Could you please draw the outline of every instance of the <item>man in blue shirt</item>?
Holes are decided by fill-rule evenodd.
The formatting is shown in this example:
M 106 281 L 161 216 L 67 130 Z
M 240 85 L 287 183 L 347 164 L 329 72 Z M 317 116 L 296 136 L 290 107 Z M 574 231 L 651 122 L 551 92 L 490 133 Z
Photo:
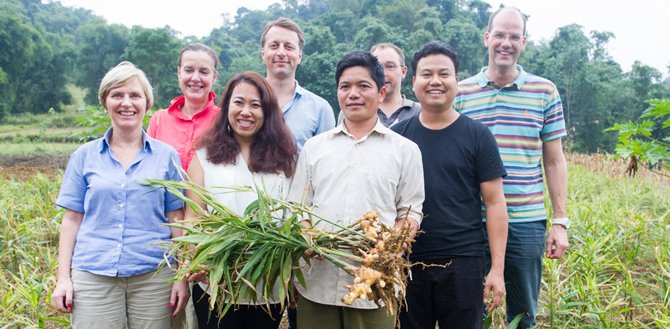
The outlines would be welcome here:
M 335 119 L 333 110 L 326 100 L 301 87 L 295 79 L 296 70 L 301 61 L 302 55 L 302 49 L 305 43 L 303 34 L 298 25 L 290 19 L 282 17 L 267 24 L 261 36 L 262 56 L 267 68 L 267 73 L 266 77 L 276 94 L 287 124 L 296 139 L 299 152 L 307 140 L 312 137 L 335 127 Z

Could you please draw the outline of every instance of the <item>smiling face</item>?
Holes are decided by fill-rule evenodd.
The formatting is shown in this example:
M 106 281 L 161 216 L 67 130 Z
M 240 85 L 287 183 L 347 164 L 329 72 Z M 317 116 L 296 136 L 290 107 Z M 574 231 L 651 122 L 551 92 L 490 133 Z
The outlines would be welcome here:
M 135 77 L 126 82 L 123 86 L 116 88 L 110 90 L 105 100 L 105 110 L 111 118 L 112 126 L 116 129 L 131 131 L 138 129 L 142 129 L 142 121 L 147 109 L 147 100 L 141 83 Z
M 178 70 L 178 75 L 179 85 L 184 95 L 188 100 L 193 102 L 202 101 L 208 99 L 212 86 L 216 83 L 217 72 L 214 66 L 214 60 L 210 55 L 203 51 L 186 51 L 182 54 L 181 61 L 181 65 Z
M 458 78 L 456 74 L 454 64 L 451 58 L 443 54 L 432 54 L 420 59 L 417 64 L 417 73 L 413 80 L 413 90 L 422 107 L 422 110 L 441 112 L 448 111 L 452 106 L 458 87 Z
M 375 50 L 372 54 L 376 56 L 380 63 L 384 66 L 385 80 L 385 84 L 388 94 L 400 93 L 401 81 L 405 76 L 408 68 L 402 63 L 400 61 L 400 55 L 392 48 L 388 47 L 386 48 L 380 48 Z
M 519 13 L 513 10 L 503 10 L 496 15 L 493 20 L 491 26 L 491 31 L 485 32 L 485 45 L 488 49 L 489 53 L 489 66 L 495 67 L 499 70 L 504 71 L 516 68 L 517 61 L 521 52 L 525 49 L 526 41 L 524 30 L 523 20 Z
M 368 69 L 361 66 L 355 66 L 345 69 L 342 73 L 337 88 L 337 96 L 340 107 L 344 113 L 346 121 L 360 123 L 370 120 L 376 119 L 379 103 L 382 102 L 386 93 L 386 87 L 382 87 L 380 91 L 372 78 Z
M 260 95 L 256 86 L 246 82 L 240 82 L 233 90 L 229 105 L 228 119 L 234 135 L 238 142 L 253 142 L 264 123 L 264 117 Z
M 268 78 L 271 76 L 278 79 L 284 79 L 294 76 L 296 70 L 301 61 L 302 54 L 299 48 L 299 39 L 297 33 L 286 28 L 278 26 L 274 26 L 268 30 L 262 50 L 262 57 L 267 67 L 267 72 Z

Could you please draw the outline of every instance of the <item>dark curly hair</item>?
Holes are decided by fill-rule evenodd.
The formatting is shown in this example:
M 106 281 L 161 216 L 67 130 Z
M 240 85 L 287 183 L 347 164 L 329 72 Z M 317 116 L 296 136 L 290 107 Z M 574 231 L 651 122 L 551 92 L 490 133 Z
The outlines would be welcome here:
M 286 124 L 276 95 L 266 79 L 258 73 L 246 71 L 236 75 L 227 83 L 223 96 L 217 105 L 221 108 L 221 112 L 214 120 L 209 128 L 201 135 L 195 145 L 196 149 L 206 148 L 208 162 L 216 164 L 235 164 L 237 157 L 240 152 L 240 147 L 231 130 L 228 117 L 230 102 L 234 88 L 241 83 L 248 83 L 256 87 L 260 95 L 264 119 L 263 125 L 257 133 L 254 141 L 250 148 L 250 156 L 248 166 L 252 172 L 263 173 L 284 173 L 288 178 L 293 176 L 297 162 L 298 152 L 295 140 Z

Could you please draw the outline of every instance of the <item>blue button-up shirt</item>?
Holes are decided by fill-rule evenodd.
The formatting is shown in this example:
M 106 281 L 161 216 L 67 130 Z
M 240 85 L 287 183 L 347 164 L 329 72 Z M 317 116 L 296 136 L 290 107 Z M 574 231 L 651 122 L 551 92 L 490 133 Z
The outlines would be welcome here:
M 333 110 L 329 103 L 324 99 L 301 87 L 296 80 L 296 87 L 294 96 L 290 102 L 285 105 L 282 109 L 286 123 L 296 140 L 299 153 L 307 140 L 314 136 L 327 131 L 335 127 L 335 119 Z
M 153 190 L 157 187 L 144 186 L 139 183 L 147 178 L 170 180 L 181 180 L 179 172 L 180 162 L 179 155 L 173 147 L 149 137 L 143 132 L 143 146 L 126 172 L 109 145 L 109 139 L 112 134 L 111 127 L 103 138 L 85 144 L 71 155 L 56 204 L 61 207 L 83 213 L 83 220 L 78 231 L 72 259 L 71 267 L 98 275 L 126 277 L 149 272 L 156 269 L 163 258 L 164 250 L 160 246 L 152 245 L 170 238 L 171 234 L 169 227 L 160 225 L 169 222 L 164 213 L 182 208 L 183 202 L 165 189 Z

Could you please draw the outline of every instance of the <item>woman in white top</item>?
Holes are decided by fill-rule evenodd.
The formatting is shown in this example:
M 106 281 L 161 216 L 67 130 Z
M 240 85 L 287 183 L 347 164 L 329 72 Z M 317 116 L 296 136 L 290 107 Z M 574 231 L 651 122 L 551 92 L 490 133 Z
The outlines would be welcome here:
M 275 198 L 287 192 L 295 169 L 298 153 L 295 141 L 286 125 L 275 94 L 265 78 L 254 72 L 246 71 L 235 76 L 227 83 L 224 95 L 218 105 L 222 110 L 207 131 L 202 134 L 196 144 L 196 154 L 188 169 L 188 174 L 193 182 L 216 192 L 215 186 L 262 186 L 263 181 Z M 259 305 L 241 305 L 230 309 L 220 321 L 215 313 L 208 319 L 209 296 L 201 297 L 208 292 L 196 283 L 193 288 L 193 298 L 200 328 L 278 328 L 281 320 L 281 308 L 278 299 L 270 306 L 270 315 Z M 251 202 L 257 199 L 257 193 L 216 193 L 218 201 L 237 213 L 241 214 Z M 188 190 L 186 196 L 198 202 L 204 209 L 204 203 Z M 197 217 L 192 210 L 186 206 L 186 219 Z M 191 279 L 204 277 L 201 275 L 195 275 Z

